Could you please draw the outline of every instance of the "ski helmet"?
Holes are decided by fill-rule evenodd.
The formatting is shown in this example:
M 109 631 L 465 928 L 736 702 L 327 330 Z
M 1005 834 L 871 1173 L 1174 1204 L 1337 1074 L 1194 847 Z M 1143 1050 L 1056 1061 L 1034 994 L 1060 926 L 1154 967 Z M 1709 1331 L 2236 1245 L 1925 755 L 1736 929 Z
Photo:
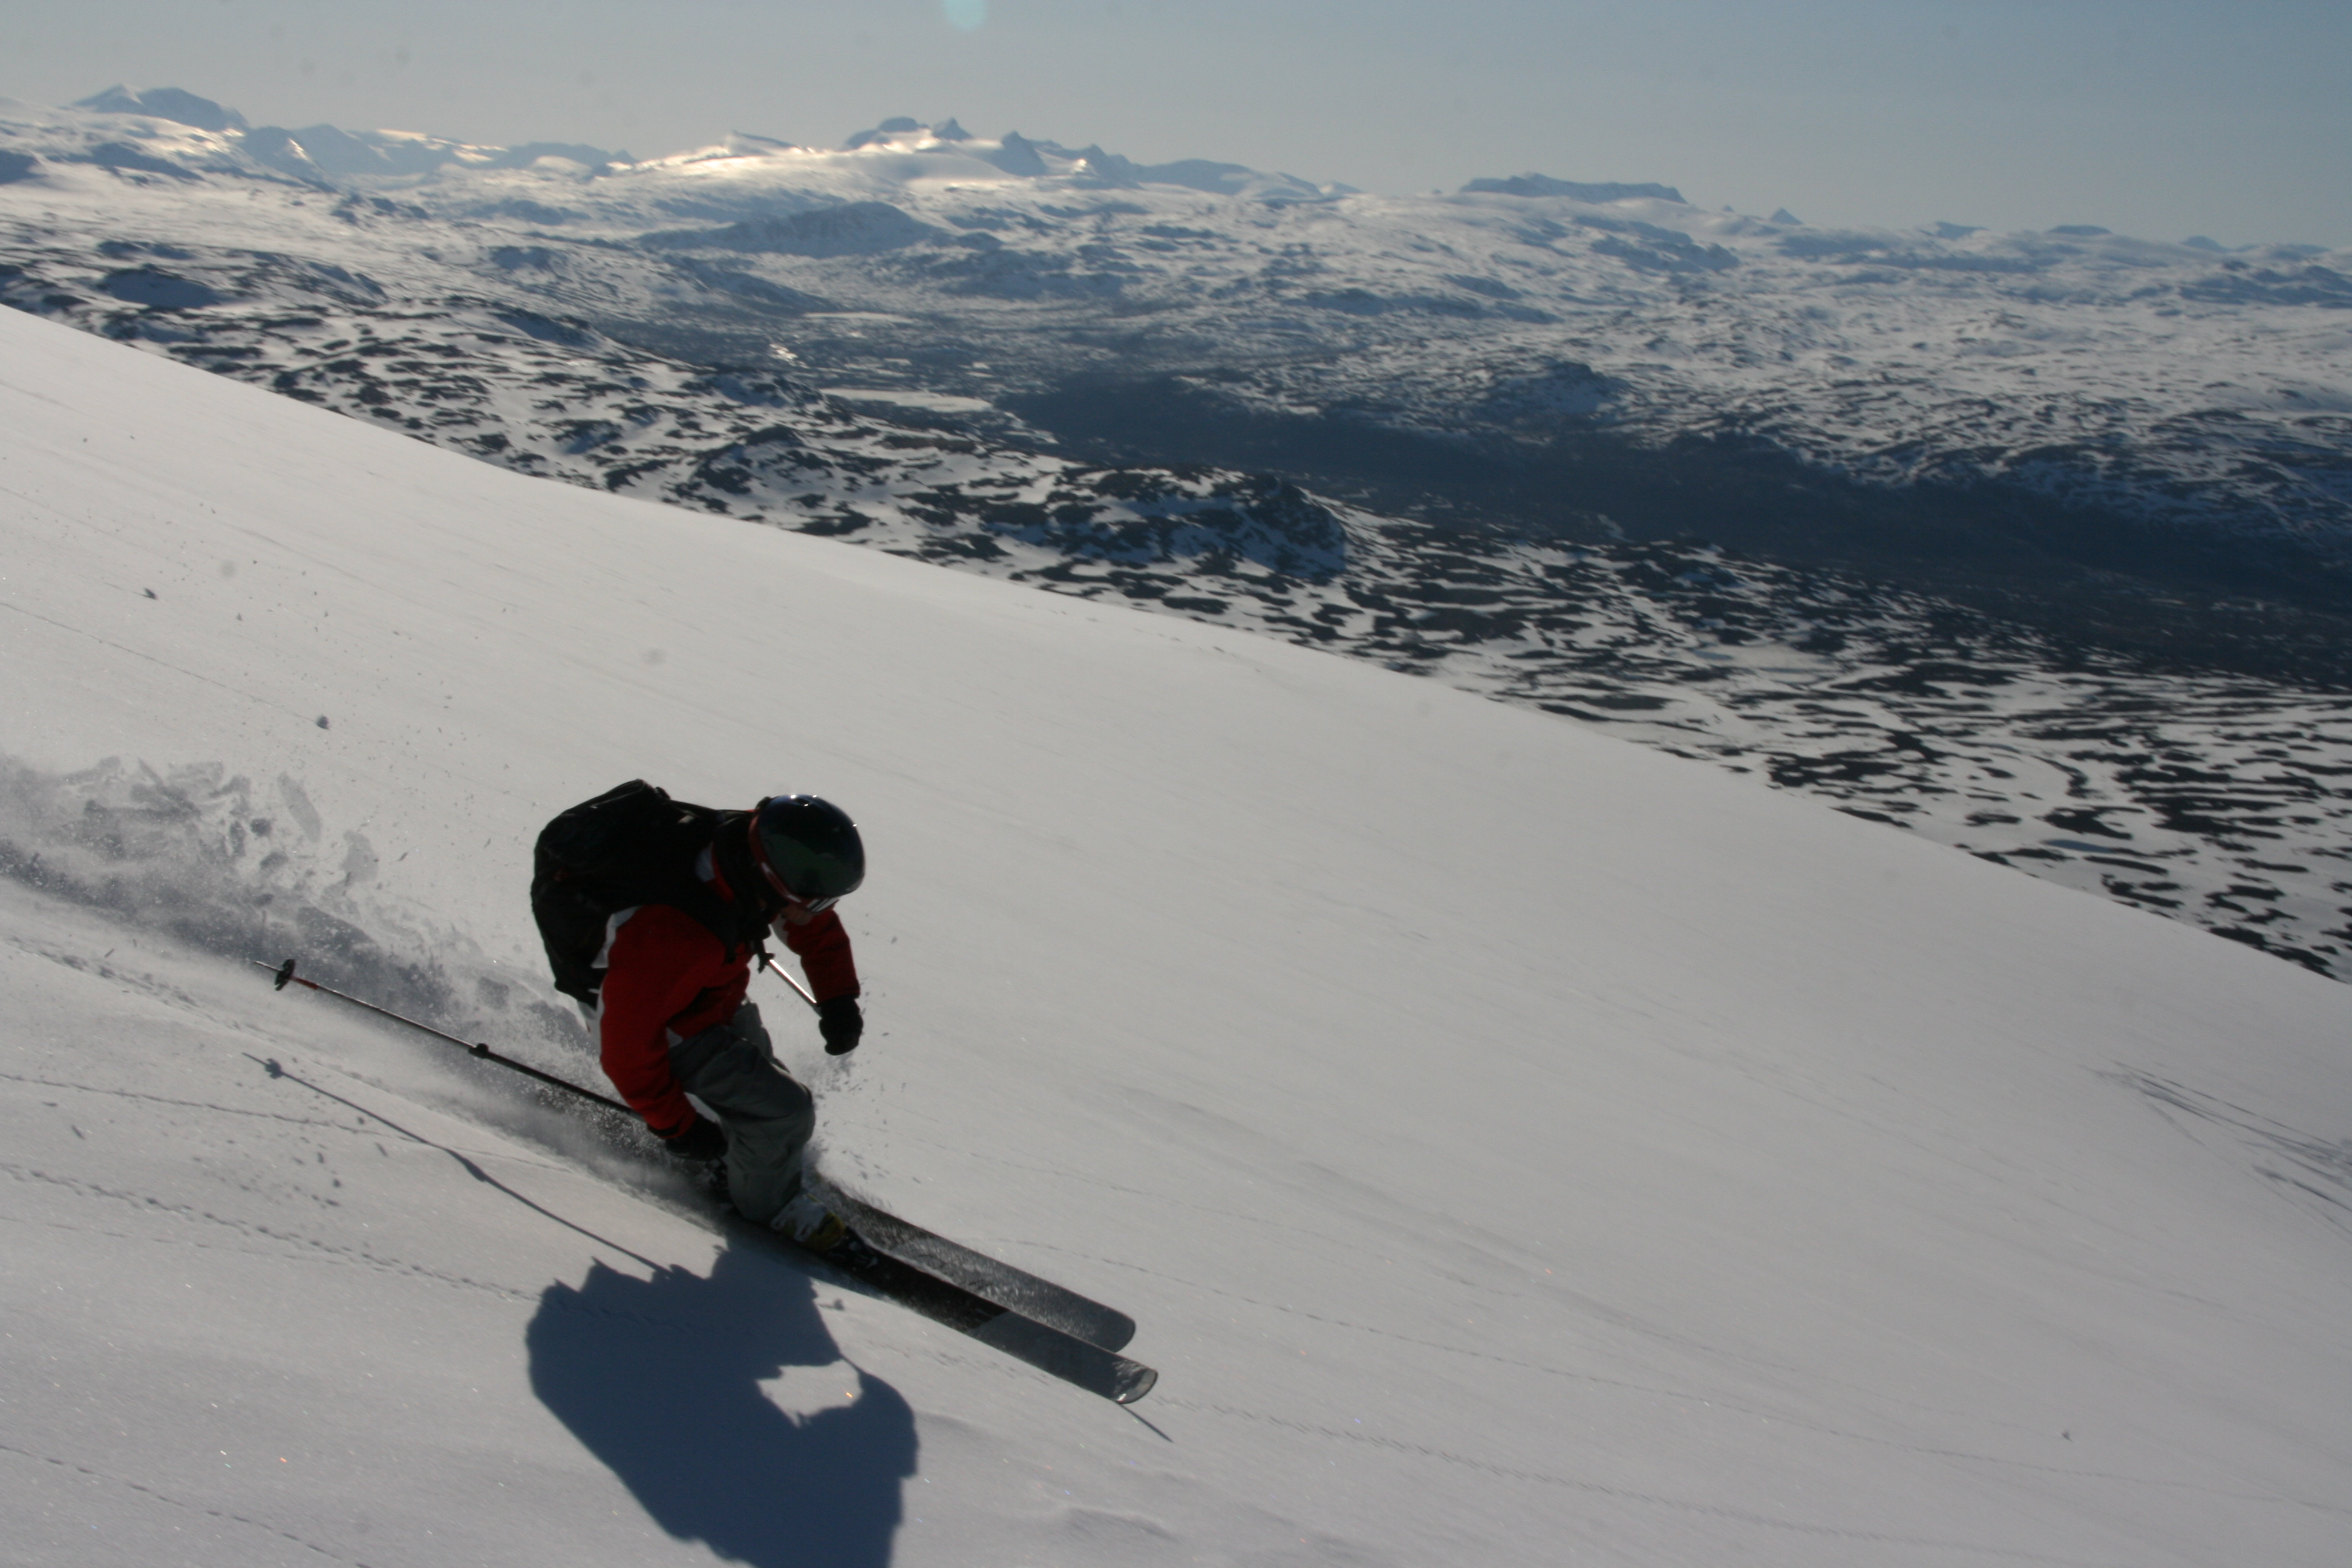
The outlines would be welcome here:
M 751 837 L 754 863 L 774 889 L 788 900 L 814 910 L 822 910 L 860 887 L 866 868 L 862 842 L 854 822 L 838 807 L 820 798 L 803 795 L 780 795 L 763 799 L 751 814 Z

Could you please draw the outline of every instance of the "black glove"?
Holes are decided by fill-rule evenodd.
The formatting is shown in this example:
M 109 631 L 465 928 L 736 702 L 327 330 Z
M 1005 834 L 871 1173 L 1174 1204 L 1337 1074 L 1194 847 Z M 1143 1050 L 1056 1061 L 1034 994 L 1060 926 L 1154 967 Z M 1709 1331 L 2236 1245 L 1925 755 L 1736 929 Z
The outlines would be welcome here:
M 703 1162 L 719 1160 L 726 1154 L 728 1141 L 724 1130 L 713 1120 L 698 1117 L 685 1131 L 665 1140 L 667 1149 L 670 1153 L 688 1161 Z
M 840 1057 L 855 1050 L 859 1044 L 864 1026 L 862 1014 L 855 998 L 845 995 L 830 998 L 819 1004 L 817 1009 L 820 1029 L 827 1054 Z

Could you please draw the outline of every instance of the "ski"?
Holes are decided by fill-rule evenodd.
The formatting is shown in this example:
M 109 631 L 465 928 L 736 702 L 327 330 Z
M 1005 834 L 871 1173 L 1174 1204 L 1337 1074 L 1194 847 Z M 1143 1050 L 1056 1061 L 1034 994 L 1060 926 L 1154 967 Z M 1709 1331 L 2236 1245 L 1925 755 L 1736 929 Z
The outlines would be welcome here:
M 853 1230 L 840 1242 L 821 1254 L 800 1247 L 768 1229 L 739 1221 L 740 1226 L 780 1246 L 798 1258 L 812 1260 L 872 1291 L 1073 1385 L 1125 1405 L 1142 1399 L 1157 1382 L 1157 1370 L 988 1299 L 919 1266 L 879 1250 Z
M 826 1199 L 873 1249 L 913 1265 L 1009 1310 L 1114 1353 L 1124 1349 L 1138 1331 L 1132 1317 L 1077 1292 L 940 1236 L 828 1185 Z
M 739 1226 L 805 1258 L 814 1258 L 872 1290 L 1066 1382 L 1125 1405 L 1145 1397 L 1158 1379 L 1156 1370 L 1118 1353 L 1136 1331 L 1132 1320 L 1097 1303 L 853 1200 L 848 1205 L 889 1245 L 870 1244 L 853 1227 L 843 1241 L 821 1255 L 793 1246 L 764 1226 Z M 392 1019 L 587 1100 L 621 1110 L 628 1109 L 614 1100 L 368 1002 L 296 975 L 293 958 L 278 965 L 252 961 L 273 974 L 281 992 L 291 982 Z M 723 1185 L 710 1194 L 724 1204 Z

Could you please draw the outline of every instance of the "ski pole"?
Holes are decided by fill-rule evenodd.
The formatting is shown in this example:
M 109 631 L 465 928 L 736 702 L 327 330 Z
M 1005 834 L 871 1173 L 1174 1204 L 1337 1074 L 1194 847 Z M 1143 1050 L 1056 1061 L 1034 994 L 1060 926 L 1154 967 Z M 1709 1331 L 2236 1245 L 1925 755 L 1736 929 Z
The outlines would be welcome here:
M 817 1009 L 819 1005 L 812 993 L 773 960 L 762 944 L 760 950 L 760 957 L 763 964 L 783 981 L 813 1009 Z
M 282 992 L 289 982 L 329 995 L 461 1047 L 474 1057 L 504 1067 L 583 1099 L 634 1116 L 632 1109 L 619 1101 L 491 1050 L 485 1043 L 470 1043 L 385 1008 L 295 974 L 296 961 L 289 957 L 281 966 L 271 966 L 264 961 L 248 961 L 275 975 L 275 988 Z

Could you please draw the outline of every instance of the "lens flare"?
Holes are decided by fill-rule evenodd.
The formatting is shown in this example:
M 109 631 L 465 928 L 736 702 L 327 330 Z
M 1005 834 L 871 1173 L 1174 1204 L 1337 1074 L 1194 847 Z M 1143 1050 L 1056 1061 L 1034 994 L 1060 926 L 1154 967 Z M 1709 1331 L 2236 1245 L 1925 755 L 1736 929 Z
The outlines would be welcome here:
M 947 21 L 952 26 L 962 30 L 976 30 L 986 21 L 988 8 L 987 0 L 941 0 L 942 7 Z

